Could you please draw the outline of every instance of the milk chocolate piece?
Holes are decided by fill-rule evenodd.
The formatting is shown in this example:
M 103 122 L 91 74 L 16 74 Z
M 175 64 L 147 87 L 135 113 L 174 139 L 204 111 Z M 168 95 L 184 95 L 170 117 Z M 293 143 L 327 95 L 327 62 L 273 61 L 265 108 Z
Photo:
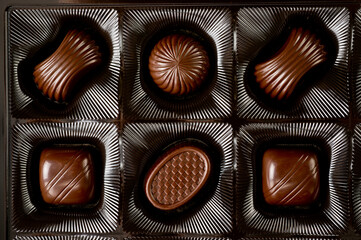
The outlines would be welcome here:
M 312 151 L 305 149 L 288 149 L 274 148 L 266 150 L 263 156 L 262 171 L 262 177 L 263 193 L 265 202 L 271 205 L 286 206 L 304 206 L 312 204 L 318 199 L 320 184 L 320 178 L 317 155 Z
M 301 78 L 312 68 L 326 60 L 327 53 L 324 51 L 324 47 L 316 36 L 308 31 L 301 28 L 293 29 L 286 42 L 283 46 L 272 58 L 265 62 L 256 65 L 255 70 L 256 81 L 259 83 L 260 88 L 264 90 L 271 98 L 276 98 L 280 100 L 288 99 L 294 90 Z
M 36 66 L 33 73 L 35 82 L 39 90 L 41 90 L 43 94 L 49 98 L 60 102 L 65 101 L 75 84 L 87 73 L 101 63 L 101 53 L 99 52 L 99 48 L 93 40 L 87 34 L 82 31 L 74 30 L 70 30 L 58 48 L 52 55 Z
M 149 59 L 149 66 L 150 74 L 157 86 L 167 93 L 180 96 L 188 94 L 199 88 L 204 81 L 208 73 L 209 65 L 209 60 L 207 52 L 199 42 L 192 38 L 184 35 L 175 34 L 164 37 L 156 44 L 151 53 Z
M 211 166 L 210 160 L 206 153 L 201 149 L 197 147 L 188 145 L 190 146 L 175 147 L 166 152 L 163 156 L 160 157 L 149 171 L 145 180 L 145 188 L 146 196 L 154 207 L 163 210 L 173 210 L 185 204 L 193 198 L 202 188 L 206 182 L 210 174 Z
M 41 152 L 39 168 L 39 178 L 41 194 L 45 203 L 56 205 L 79 205 L 88 203 L 94 198 L 94 189 L 95 179 L 92 155 L 89 151 L 83 148 L 46 148 Z

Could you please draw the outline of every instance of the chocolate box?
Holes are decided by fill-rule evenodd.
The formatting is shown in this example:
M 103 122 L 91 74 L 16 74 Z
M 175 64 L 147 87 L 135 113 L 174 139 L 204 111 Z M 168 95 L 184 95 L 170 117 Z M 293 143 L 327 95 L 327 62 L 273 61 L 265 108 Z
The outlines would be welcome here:
M 0 239 L 43 240 L 198 239 L 361 239 L 361 127 L 360 123 L 361 101 L 361 8 L 359 2 L 350 1 L 292 2 L 260 1 L 222 2 L 87 2 L 57 1 L 25 3 L 9 1 L 0 4 L 4 17 L 0 22 L 3 32 L 0 53 L 4 62 L 1 93 L 1 143 L 0 180 L 2 187 L 0 194 Z

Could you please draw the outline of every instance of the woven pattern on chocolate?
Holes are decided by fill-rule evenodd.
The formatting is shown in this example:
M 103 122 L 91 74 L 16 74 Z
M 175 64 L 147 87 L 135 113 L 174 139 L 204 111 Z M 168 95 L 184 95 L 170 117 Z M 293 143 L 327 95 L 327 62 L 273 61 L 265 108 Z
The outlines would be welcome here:
M 162 167 L 157 174 L 154 179 L 152 183 L 152 193 L 155 200 L 160 203 L 166 205 L 170 205 L 181 201 L 191 194 L 195 190 L 202 180 L 206 170 L 204 160 L 201 156 L 196 153 L 191 151 L 183 152 L 175 156 Z

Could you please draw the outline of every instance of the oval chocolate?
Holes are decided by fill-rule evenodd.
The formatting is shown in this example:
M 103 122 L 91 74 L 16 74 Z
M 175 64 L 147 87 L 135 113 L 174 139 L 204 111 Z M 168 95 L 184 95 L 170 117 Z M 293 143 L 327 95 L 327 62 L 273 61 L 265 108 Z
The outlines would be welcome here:
M 188 145 L 179 147 L 174 147 L 161 156 L 151 168 L 147 174 L 145 180 L 145 191 L 148 199 L 154 207 L 163 210 L 173 210 L 183 205 L 193 198 L 202 188 L 206 182 L 210 174 L 211 166 L 210 160 L 206 153 L 201 149 L 197 147 Z

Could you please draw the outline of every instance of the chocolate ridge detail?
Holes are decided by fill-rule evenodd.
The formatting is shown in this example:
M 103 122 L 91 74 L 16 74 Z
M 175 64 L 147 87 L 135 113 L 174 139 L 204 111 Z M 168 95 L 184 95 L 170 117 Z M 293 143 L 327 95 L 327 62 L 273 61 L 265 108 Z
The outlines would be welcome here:
M 266 202 L 271 205 L 288 206 L 302 206 L 309 205 L 316 201 L 319 195 L 320 185 L 320 179 L 319 166 L 317 156 L 314 152 L 303 149 L 268 149 L 263 156 L 262 176 L 263 188 L 263 195 Z
M 259 83 L 260 88 L 264 90 L 271 98 L 276 98 L 279 100 L 288 99 L 294 90 L 301 78 L 312 68 L 325 61 L 327 53 L 324 50 L 324 46 L 316 36 L 309 31 L 302 28 L 294 28 L 291 32 L 286 42 L 276 54 L 272 58 L 265 62 L 256 65 L 254 74 L 256 78 L 256 82 Z
M 37 84 L 38 89 L 42 91 L 43 94 L 52 100 L 60 101 L 66 101 L 69 93 L 77 82 L 87 73 L 101 63 L 101 58 L 102 54 L 99 52 L 99 48 L 89 35 L 82 31 L 74 30 L 70 30 L 67 34 L 55 52 L 42 62 L 35 66 L 33 74 L 35 83 Z
M 188 94 L 199 88 L 204 81 L 208 73 L 209 67 L 209 58 L 207 53 L 201 43 L 190 37 L 178 34 L 174 34 L 162 38 L 154 47 L 149 57 L 149 66 L 150 74 L 155 84 L 164 91 L 172 95 L 176 95 L 180 96 Z
M 95 182 L 94 169 L 92 155 L 86 150 L 82 148 L 45 148 L 41 153 L 39 167 L 39 178 L 41 195 L 45 203 L 56 205 L 76 205 L 85 204 L 91 201 L 94 197 L 95 185 L 94 187 Z
M 153 206 L 161 210 L 172 210 L 182 206 L 192 199 L 202 188 L 205 184 L 210 174 L 211 168 L 211 163 L 207 154 L 200 148 L 186 145 L 186 146 L 172 148 L 160 157 L 146 175 L 145 182 L 145 192 L 148 199 Z

